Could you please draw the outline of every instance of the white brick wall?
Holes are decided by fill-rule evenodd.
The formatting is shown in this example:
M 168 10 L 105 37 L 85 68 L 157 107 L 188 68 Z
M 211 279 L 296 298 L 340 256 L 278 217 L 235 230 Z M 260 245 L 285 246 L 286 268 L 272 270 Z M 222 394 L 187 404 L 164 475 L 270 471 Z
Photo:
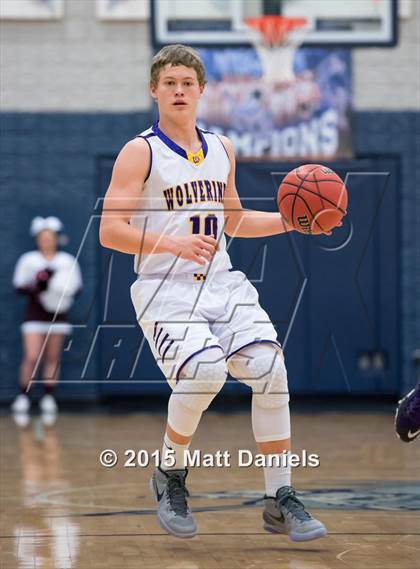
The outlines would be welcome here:
M 411 0 L 411 18 L 399 20 L 399 43 L 396 48 L 380 49 L 354 49 L 353 57 L 354 105 L 357 110 L 420 110 L 420 0 Z
M 116 111 L 145 110 L 150 106 L 147 86 L 150 55 L 149 22 L 101 22 L 95 17 L 95 0 L 66 0 L 66 16 L 59 22 L 1 22 L 0 39 L 2 71 L 1 110 L 40 111 Z
M 66 0 L 66 16 L 59 22 L 1 22 L 0 38 L 1 56 L 1 110 L 6 111 L 119 111 L 146 110 L 150 107 L 147 84 L 151 52 L 149 22 L 101 22 L 95 17 L 95 0 Z M 420 76 L 420 0 L 412 0 L 412 18 L 400 21 L 400 45 L 393 49 L 356 49 L 353 54 L 354 102 L 356 110 L 419 110 Z

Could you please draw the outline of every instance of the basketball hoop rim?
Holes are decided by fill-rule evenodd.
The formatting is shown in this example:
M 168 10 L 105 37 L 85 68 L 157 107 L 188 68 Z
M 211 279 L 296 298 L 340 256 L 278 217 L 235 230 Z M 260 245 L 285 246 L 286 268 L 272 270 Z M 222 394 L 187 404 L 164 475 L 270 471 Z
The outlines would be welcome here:
M 260 33 L 265 41 L 274 46 L 280 46 L 286 39 L 288 35 L 296 29 L 306 27 L 308 24 L 308 19 L 301 17 L 287 17 L 279 15 L 264 15 L 264 16 L 244 18 L 246 19 L 244 21 L 249 28 L 252 28 Z

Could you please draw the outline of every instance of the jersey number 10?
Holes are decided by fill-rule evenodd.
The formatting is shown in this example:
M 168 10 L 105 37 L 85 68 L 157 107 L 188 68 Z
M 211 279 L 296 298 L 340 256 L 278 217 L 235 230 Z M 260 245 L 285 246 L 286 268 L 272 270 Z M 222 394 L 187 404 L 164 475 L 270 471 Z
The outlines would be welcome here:
M 217 240 L 217 230 L 218 220 L 215 214 L 210 214 L 204 217 L 199 215 L 190 217 L 190 221 L 192 225 L 192 234 L 203 234 L 202 227 L 204 222 L 204 235 L 212 236 Z

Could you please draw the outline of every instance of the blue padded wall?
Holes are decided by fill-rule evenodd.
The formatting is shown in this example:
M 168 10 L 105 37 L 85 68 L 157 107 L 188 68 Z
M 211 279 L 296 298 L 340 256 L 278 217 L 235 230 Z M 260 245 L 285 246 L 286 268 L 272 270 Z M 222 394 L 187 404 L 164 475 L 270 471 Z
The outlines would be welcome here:
M 420 208 L 420 156 L 416 150 L 420 138 L 419 115 L 411 112 L 379 113 L 355 113 L 353 118 L 356 164 L 365 177 L 370 168 L 390 173 L 376 228 L 370 239 L 366 231 L 384 188 L 377 179 L 375 183 L 351 181 L 355 210 L 348 216 L 359 223 L 360 242 L 355 239 L 339 254 L 323 251 L 322 244 L 310 243 L 305 237 L 297 236 L 292 241 L 286 236 L 251 241 L 236 239 L 231 250 L 235 264 L 248 272 L 252 279 L 259 280 L 261 273 L 259 263 L 266 248 L 267 271 L 259 287 L 262 302 L 277 323 L 280 339 L 287 339 L 286 348 L 292 390 L 299 392 L 346 392 L 350 391 L 373 392 L 404 392 L 416 379 L 411 360 L 412 352 L 419 346 L 420 306 L 419 246 Z M 77 324 L 72 342 L 64 356 L 60 398 L 96 399 L 105 393 L 136 393 L 143 388 L 133 380 L 123 387 L 118 378 L 125 379 L 132 371 L 126 358 L 120 356 L 124 342 L 119 347 L 109 326 L 98 329 L 96 325 L 105 323 L 101 295 L 108 272 L 109 252 L 99 250 L 97 238 L 99 208 L 96 200 L 106 185 L 113 159 L 125 142 L 148 125 L 150 117 L 145 114 L 37 114 L 3 113 L 1 117 L 0 201 L 2 220 L 0 230 L 3 246 L 0 280 L 0 361 L 1 367 L 0 400 L 9 401 L 15 393 L 18 367 L 21 355 L 19 325 L 23 304 L 11 288 L 11 277 L 18 255 L 34 246 L 27 230 L 33 215 L 58 215 L 63 219 L 70 241 L 66 249 L 74 254 L 79 250 L 85 285 L 84 291 L 72 312 L 73 321 Z M 288 170 L 293 164 L 242 164 L 237 168 L 241 195 L 247 197 L 252 187 L 259 188 L 261 201 L 244 205 L 274 211 L 275 177 L 270 176 L 271 171 Z M 115 254 L 113 258 L 116 285 L 128 302 L 119 304 L 120 314 L 116 316 L 112 305 L 106 317 L 111 324 L 119 319 L 130 339 L 128 347 L 131 360 L 137 353 L 140 340 L 125 285 L 132 280 L 131 259 Z M 388 370 L 369 369 L 357 377 L 357 353 L 386 351 Z M 164 384 L 157 385 L 155 380 L 161 377 L 148 355 L 142 361 L 142 372 L 152 380 L 144 392 L 166 390 Z M 359 291 L 343 294 L 342 288 L 354 275 L 354 261 L 362 259 L 358 276 Z M 300 305 L 288 334 L 288 324 L 301 288 L 302 276 L 307 279 Z M 328 327 L 335 314 L 340 322 L 339 333 L 328 336 Z M 361 330 L 352 320 L 357 309 L 363 310 Z M 350 164 L 332 164 L 340 171 L 347 171 Z M 359 337 L 360 341 L 347 350 L 343 346 Z M 350 317 L 353 323 L 349 329 L 344 328 Z M 318 333 L 320 321 L 323 328 L 323 336 Z M 112 372 L 118 375 L 113 387 Z M 353 355 L 345 362 L 345 353 Z

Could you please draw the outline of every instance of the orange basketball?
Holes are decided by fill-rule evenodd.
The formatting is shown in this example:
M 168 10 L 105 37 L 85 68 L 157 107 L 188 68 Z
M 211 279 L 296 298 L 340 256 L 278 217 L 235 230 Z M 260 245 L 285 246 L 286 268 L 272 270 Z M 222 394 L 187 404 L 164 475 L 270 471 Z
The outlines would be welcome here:
M 282 182 L 278 190 L 277 199 L 278 207 L 282 217 L 298 231 L 307 234 L 318 234 L 329 231 L 340 223 L 341 219 L 347 212 L 348 197 L 347 190 L 343 181 L 335 172 L 326 166 L 314 164 L 308 164 L 299 167 L 288 173 Z

